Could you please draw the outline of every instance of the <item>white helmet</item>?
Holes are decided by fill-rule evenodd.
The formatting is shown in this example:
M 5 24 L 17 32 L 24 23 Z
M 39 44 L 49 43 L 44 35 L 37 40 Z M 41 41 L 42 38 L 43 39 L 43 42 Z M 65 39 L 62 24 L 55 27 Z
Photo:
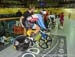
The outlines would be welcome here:
M 47 12 L 43 10 L 40 12 L 45 15 Z

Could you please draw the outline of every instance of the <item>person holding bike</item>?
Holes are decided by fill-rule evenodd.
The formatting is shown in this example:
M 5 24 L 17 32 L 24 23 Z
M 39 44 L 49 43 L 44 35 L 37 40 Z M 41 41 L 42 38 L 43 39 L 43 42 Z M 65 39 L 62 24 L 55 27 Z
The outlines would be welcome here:
M 36 20 L 34 19 L 33 18 L 33 12 L 34 14 L 35 7 L 32 5 L 30 5 L 28 9 L 23 15 L 22 17 L 21 15 L 20 22 L 22 26 L 23 27 L 27 30 L 25 31 L 32 29 L 36 29 L 34 30 L 36 31 L 31 34 L 33 35 L 37 34 L 40 30 L 40 27 L 34 22 L 29 20 L 32 20 L 30 19 Z M 26 32 L 25 33 L 26 35 Z

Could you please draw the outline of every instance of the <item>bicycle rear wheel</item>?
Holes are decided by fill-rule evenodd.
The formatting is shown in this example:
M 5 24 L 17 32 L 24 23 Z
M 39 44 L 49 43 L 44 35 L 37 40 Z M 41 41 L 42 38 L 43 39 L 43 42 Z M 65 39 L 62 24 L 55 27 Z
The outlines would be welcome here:
M 15 45 L 16 50 L 25 50 L 29 48 L 30 41 L 26 36 L 22 35 L 18 36 L 17 36 L 14 42 L 14 47 Z

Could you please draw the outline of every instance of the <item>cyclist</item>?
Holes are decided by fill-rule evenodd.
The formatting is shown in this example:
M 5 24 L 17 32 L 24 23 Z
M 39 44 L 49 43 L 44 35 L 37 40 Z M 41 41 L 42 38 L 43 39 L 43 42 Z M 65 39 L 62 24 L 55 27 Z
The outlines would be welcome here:
M 51 11 L 50 14 L 48 17 L 50 20 L 53 25 L 55 22 L 55 13 L 54 15 Z

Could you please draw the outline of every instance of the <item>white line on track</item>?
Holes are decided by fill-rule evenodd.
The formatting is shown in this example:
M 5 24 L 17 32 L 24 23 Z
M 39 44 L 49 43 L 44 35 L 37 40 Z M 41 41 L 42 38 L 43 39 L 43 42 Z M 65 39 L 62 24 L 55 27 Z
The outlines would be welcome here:
M 48 52 L 41 57 L 43 57 L 47 56 L 46 55 L 54 50 L 58 44 L 59 41 L 57 39 L 57 42 L 55 46 Z

